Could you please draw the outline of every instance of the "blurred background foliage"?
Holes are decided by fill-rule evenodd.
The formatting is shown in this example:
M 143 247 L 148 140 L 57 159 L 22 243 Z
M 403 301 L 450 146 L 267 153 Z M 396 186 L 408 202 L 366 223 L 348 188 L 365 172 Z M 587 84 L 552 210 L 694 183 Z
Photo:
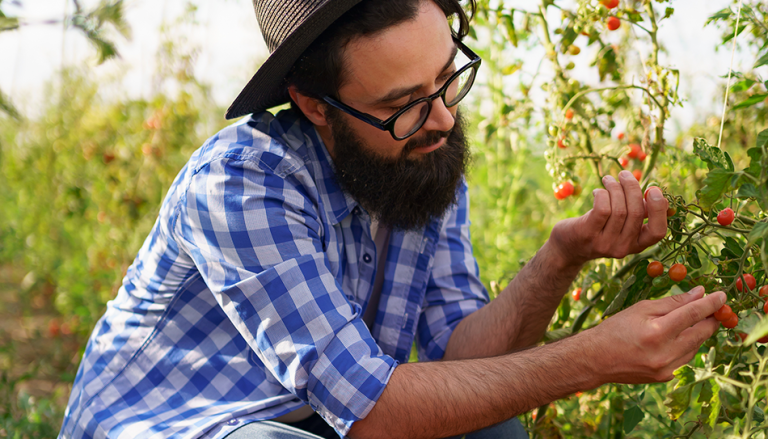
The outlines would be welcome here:
M 211 97 L 210 86 L 198 80 L 193 67 L 196 53 L 182 38 L 164 33 L 153 82 L 157 93 L 146 99 L 104 97 L 120 84 L 95 78 L 92 68 L 68 66 L 47 86 L 47 106 L 33 118 L 20 113 L 6 95 L 0 93 L 0 317 L 0 437 L 52 437 L 58 432 L 69 389 L 90 331 L 119 287 L 124 274 L 154 222 L 163 197 L 179 169 L 202 142 L 228 123 Z M 534 75 L 518 75 L 523 62 L 513 51 L 533 51 L 549 43 L 560 52 L 564 87 L 583 88 L 619 83 L 641 69 L 628 55 L 639 38 L 627 31 L 615 43 L 588 37 L 595 50 L 591 59 L 569 48 L 579 35 L 557 34 L 553 28 L 567 28 L 574 18 L 563 13 L 544 35 L 538 9 L 559 6 L 546 0 L 519 11 L 500 2 L 480 1 L 471 45 L 483 58 L 483 80 L 464 109 L 471 127 L 474 162 L 470 175 L 472 240 L 484 283 L 494 297 L 545 242 L 553 225 L 561 219 L 583 214 L 591 208 L 591 190 L 601 186 L 589 160 L 559 168 L 547 128 L 564 104 L 550 86 L 558 70 L 539 66 Z M 634 437 L 671 437 L 686 431 L 667 421 L 663 401 L 667 385 L 645 387 L 609 386 L 552 404 L 538 424 L 538 437 L 624 436 L 624 416 L 637 416 L 637 405 L 648 415 L 635 420 Z M 662 182 L 667 191 L 693 200 L 706 175 L 702 161 L 691 153 L 690 137 L 718 138 L 720 102 L 712 102 L 711 111 L 691 126 L 668 134 L 649 181 Z M 751 101 L 726 117 L 723 146 L 744 168 L 746 149 L 754 146 L 757 132 L 766 127 L 766 78 L 759 77 L 760 55 L 753 70 L 736 73 L 730 101 L 732 106 Z M 594 150 L 618 156 L 630 140 L 641 141 L 645 130 L 636 96 L 623 92 L 593 97 L 597 126 L 601 131 L 592 138 Z M 130 37 L 130 28 L 123 18 L 123 1 L 105 0 L 89 10 L 74 1 L 74 14 L 57 20 L 92 42 L 98 63 L 118 55 L 114 40 L 104 35 Z M 759 54 L 767 47 L 765 5 L 752 1 L 746 19 L 744 43 Z M 566 177 L 583 188 L 583 194 L 559 202 L 552 196 L 553 185 Z M 555 330 L 577 315 L 587 297 L 579 303 L 567 296 L 553 321 Z M 732 37 L 734 16 L 729 10 L 713 11 L 710 26 L 721 26 L 725 45 Z M 573 62 L 594 70 L 591 85 L 567 81 Z M 21 17 L 4 15 L 0 0 L 0 32 L 30 24 Z M 619 261 L 600 261 L 594 272 L 615 270 Z M 546 105 L 536 105 L 530 95 L 538 90 L 548 94 Z M 619 141 L 616 120 L 629 138 Z M 600 171 L 616 175 L 621 168 L 608 166 Z M 653 2 L 657 7 L 670 7 L 672 2 Z M 644 2 L 627 0 L 640 9 Z M 586 103 L 576 110 L 589 113 Z

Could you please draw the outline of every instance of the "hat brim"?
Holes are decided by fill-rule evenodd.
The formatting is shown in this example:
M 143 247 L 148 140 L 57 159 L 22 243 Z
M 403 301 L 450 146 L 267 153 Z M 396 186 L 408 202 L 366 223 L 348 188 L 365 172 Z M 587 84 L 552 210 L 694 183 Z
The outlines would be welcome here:
M 284 81 L 294 63 L 317 37 L 323 32 L 337 19 L 362 0 L 329 0 L 310 15 L 274 50 L 254 75 L 229 108 L 226 114 L 226 119 L 231 119 L 258 112 L 289 102 L 290 98 Z

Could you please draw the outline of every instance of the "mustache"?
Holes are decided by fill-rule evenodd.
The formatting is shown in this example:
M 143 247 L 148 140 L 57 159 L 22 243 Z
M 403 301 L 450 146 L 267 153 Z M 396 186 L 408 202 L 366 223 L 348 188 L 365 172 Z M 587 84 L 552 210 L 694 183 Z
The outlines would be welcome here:
M 406 154 L 419 147 L 424 147 L 432 145 L 449 136 L 453 130 L 453 128 L 447 131 L 431 131 L 426 134 L 423 138 L 412 139 L 407 142 L 403 149 L 403 153 Z

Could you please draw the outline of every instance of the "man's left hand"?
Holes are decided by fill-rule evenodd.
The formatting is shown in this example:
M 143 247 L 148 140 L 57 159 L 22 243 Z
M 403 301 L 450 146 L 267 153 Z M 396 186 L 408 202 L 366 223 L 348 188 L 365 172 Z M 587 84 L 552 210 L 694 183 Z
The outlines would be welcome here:
M 550 241 L 567 263 L 580 265 L 590 260 L 604 257 L 623 258 L 629 254 L 638 253 L 655 244 L 665 237 L 667 230 L 667 216 L 668 202 L 658 187 L 650 187 L 645 200 L 638 182 L 630 172 L 625 170 L 619 173 L 619 182 L 611 176 L 605 176 L 602 181 L 606 189 L 596 189 L 593 193 L 595 198 L 593 208 L 583 216 L 564 220 L 556 224 L 551 234 Z M 648 218 L 648 222 L 644 225 L 644 218 Z

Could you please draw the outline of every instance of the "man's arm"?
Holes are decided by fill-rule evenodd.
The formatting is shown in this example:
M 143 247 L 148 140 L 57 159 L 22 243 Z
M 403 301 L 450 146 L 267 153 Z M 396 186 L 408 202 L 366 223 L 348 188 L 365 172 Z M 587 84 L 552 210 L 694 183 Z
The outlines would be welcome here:
M 496 299 L 486 306 L 467 317 L 458 325 L 451 336 L 443 359 L 479 358 L 497 355 L 530 346 L 539 341 L 560 301 L 586 261 L 602 257 L 622 258 L 631 253 L 638 253 L 661 240 L 667 232 L 666 213 L 668 203 L 658 188 L 652 188 L 646 203 L 637 181 L 631 173 L 622 170 L 618 181 L 609 176 L 603 179 L 606 189 L 594 190 L 594 208 L 581 217 L 564 220 L 556 225 L 548 241 Z M 642 224 L 647 216 L 648 224 Z
M 644 301 L 610 318 L 595 328 L 555 343 L 501 356 L 466 360 L 403 364 L 396 368 L 377 403 L 365 418 L 353 424 L 348 436 L 354 439 L 379 438 L 436 438 L 463 434 L 495 424 L 577 391 L 591 389 L 607 382 L 644 383 L 670 380 L 675 369 L 691 360 L 701 344 L 717 330 L 719 323 L 712 317 L 707 318 L 725 302 L 725 294 L 719 292 L 703 298 L 704 287 L 698 287 L 689 293 L 653 301 Z

